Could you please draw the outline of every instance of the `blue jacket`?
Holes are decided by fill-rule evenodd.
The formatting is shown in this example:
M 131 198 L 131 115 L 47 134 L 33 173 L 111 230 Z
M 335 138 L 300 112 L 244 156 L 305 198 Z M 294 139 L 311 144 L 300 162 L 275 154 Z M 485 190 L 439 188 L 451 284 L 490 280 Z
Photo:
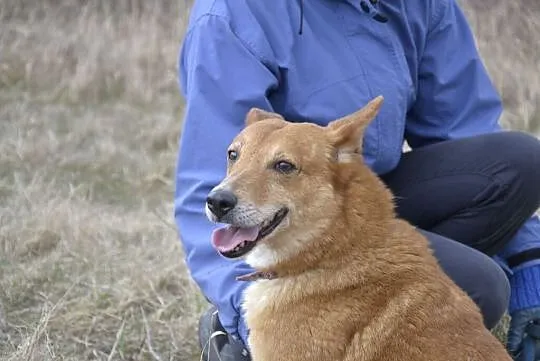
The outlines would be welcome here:
M 191 274 L 207 298 L 218 307 L 220 318 L 226 330 L 245 341 L 248 333 L 242 315 L 241 302 L 246 283 L 235 281 L 235 276 L 249 272 L 250 268 L 241 261 L 234 262 L 221 258 L 209 243 L 213 226 L 203 214 L 206 193 L 225 176 L 227 146 L 244 125 L 244 117 L 249 108 L 258 107 L 282 113 L 287 119 L 322 124 L 356 110 L 381 93 L 386 99 L 378 117 L 368 129 L 364 143 L 364 155 L 368 164 L 378 175 L 392 170 L 399 161 L 404 139 L 414 148 L 439 141 L 501 130 L 498 121 L 502 110 L 501 101 L 478 55 L 470 28 L 455 0 L 394 0 L 390 1 L 330 0 L 197 0 L 191 12 L 187 31 L 179 57 L 180 87 L 186 102 L 185 115 L 176 175 L 175 216 Z M 540 244 L 540 222 L 532 217 L 503 252 L 503 257 Z

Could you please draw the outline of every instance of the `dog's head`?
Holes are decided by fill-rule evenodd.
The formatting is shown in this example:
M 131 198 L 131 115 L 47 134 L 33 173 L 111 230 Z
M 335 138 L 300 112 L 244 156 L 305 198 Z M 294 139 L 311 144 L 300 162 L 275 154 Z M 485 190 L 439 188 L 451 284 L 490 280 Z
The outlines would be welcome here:
M 361 164 L 362 140 L 365 128 L 377 114 L 383 100 L 380 95 L 354 114 L 335 120 L 325 127 L 309 123 L 290 123 L 279 115 L 254 108 L 247 115 L 245 128 L 231 143 L 226 154 L 228 163 L 226 177 L 207 195 L 206 214 L 211 221 L 226 224 L 213 232 L 212 239 L 213 246 L 225 257 L 230 258 L 246 257 L 248 263 L 257 268 L 270 267 L 292 256 L 308 245 L 327 228 L 339 213 L 341 204 L 340 193 L 336 190 L 337 170 L 343 164 L 353 162 Z

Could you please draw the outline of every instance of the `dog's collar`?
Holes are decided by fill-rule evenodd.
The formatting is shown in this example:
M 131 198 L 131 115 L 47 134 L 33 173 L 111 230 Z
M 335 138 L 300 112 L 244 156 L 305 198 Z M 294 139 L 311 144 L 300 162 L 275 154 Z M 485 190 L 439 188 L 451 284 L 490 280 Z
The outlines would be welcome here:
M 236 277 L 236 280 L 241 281 L 253 281 L 265 279 L 266 280 L 271 280 L 277 278 L 277 273 L 271 271 L 269 272 L 255 271 L 250 273 Z

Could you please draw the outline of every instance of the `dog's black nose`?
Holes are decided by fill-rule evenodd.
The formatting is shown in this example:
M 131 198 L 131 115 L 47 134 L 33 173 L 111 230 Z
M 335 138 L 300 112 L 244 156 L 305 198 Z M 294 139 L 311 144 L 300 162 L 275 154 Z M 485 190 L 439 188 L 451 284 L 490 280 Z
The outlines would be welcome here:
M 237 203 L 237 198 L 232 192 L 225 190 L 218 190 L 216 191 L 212 191 L 207 197 L 206 202 L 210 211 L 219 218 L 223 217 L 225 215 L 235 207 Z

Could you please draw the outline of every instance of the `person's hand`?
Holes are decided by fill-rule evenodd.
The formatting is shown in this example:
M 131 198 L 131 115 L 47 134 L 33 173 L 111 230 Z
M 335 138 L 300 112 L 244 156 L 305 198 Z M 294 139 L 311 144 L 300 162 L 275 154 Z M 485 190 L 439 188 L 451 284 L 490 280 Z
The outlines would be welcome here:
M 540 360 L 540 307 L 535 307 L 514 312 L 511 316 L 511 320 L 508 333 L 507 348 L 511 356 L 517 361 L 535 361 Z

